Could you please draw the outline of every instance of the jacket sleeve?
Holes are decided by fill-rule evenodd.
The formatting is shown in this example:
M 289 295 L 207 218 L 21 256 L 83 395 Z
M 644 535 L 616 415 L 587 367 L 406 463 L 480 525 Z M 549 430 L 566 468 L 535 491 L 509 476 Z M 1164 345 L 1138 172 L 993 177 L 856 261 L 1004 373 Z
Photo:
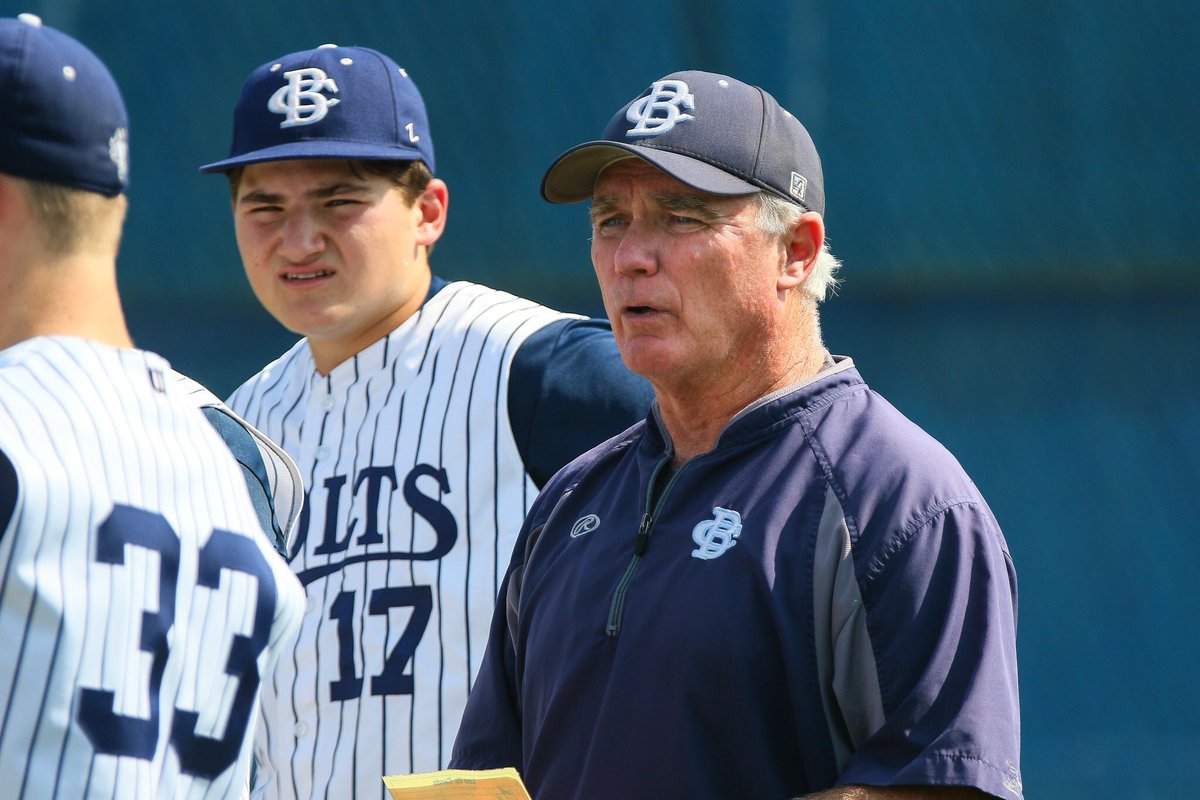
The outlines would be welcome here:
M 869 632 L 859 648 L 843 643 L 843 650 L 875 663 L 881 721 L 863 736 L 839 780 L 840 784 L 973 786 L 998 797 L 1022 797 L 1019 763 L 1020 730 L 1016 656 L 1016 577 L 1004 538 L 983 501 L 949 503 L 923 519 L 915 519 L 897 535 L 874 542 L 856 541 L 865 631 Z M 839 692 L 839 703 L 844 713 L 863 701 L 862 691 Z

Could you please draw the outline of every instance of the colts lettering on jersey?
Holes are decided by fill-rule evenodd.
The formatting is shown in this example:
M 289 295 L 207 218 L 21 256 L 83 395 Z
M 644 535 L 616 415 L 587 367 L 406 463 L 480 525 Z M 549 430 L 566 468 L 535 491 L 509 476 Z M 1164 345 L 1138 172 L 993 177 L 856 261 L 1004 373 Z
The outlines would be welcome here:
M 427 522 L 436 534 L 436 542 L 429 549 L 413 551 L 390 549 L 368 552 L 368 547 L 386 542 L 384 534 L 380 529 L 380 510 L 385 491 L 390 495 L 399 487 L 394 466 L 367 467 L 359 471 L 351 484 L 350 501 L 363 495 L 366 512 L 362 518 L 350 518 L 343 534 L 337 528 L 340 505 L 346 498 L 350 475 L 335 475 L 325 479 L 319 489 L 313 488 L 307 492 L 291 555 L 293 560 L 307 544 L 310 534 L 311 508 L 313 503 L 323 503 L 325 522 L 320 541 L 312 550 L 313 555 L 347 554 L 343 560 L 302 570 L 296 573 L 303 584 L 307 585 L 352 563 L 381 560 L 434 561 L 451 552 L 458 538 L 458 525 L 451 511 L 436 499 L 422 492 L 418 483 L 422 478 L 432 479 L 441 493 L 450 493 L 447 470 L 419 463 L 404 478 L 402 488 L 403 497 L 413 511 Z
M 450 553 L 458 539 L 458 525 L 451 511 L 434 497 L 422 492 L 419 484 L 431 482 L 440 494 L 451 492 L 447 470 L 419 463 L 398 483 L 394 465 L 368 467 L 359 471 L 351 481 L 349 475 L 333 475 L 307 494 L 291 557 L 295 559 L 309 543 L 312 502 L 322 503 L 325 523 L 311 552 L 316 556 L 346 555 L 342 559 L 296 572 L 304 586 L 354 563 L 389 560 L 434 561 Z M 408 609 L 408 621 L 400 638 L 387 654 L 381 671 L 364 687 L 364 677 L 358 673 L 354 653 L 357 643 L 354 624 L 360 613 L 356 591 L 340 591 L 329 607 L 329 619 L 335 623 L 339 648 L 339 678 L 329 683 L 330 700 L 347 701 L 361 697 L 365 687 L 372 696 L 413 694 L 415 684 L 409 666 L 433 612 L 433 592 L 431 586 L 384 586 L 365 592 L 366 613 L 371 616 L 386 616 L 393 610 Z M 436 535 L 431 547 L 421 550 L 397 550 L 387 547 L 368 552 L 373 545 L 389 544 L 380 526 L 380 508 L 398 488 L 411 510 L 426 521 Z M 361 518 L 350 518 L 343 533 L 337 528 L 341 504 L 363 497 L 365 510 Z

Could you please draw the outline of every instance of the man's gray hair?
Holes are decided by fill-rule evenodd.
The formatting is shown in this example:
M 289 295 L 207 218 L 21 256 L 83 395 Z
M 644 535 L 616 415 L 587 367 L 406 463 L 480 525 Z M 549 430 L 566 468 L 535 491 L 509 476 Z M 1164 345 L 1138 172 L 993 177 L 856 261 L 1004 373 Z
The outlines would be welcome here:
M 781 237 L 789 232 L 805 211 L 805 209 L 774 194 L 764 191 L 757 194 L 758 201 L 757 222 L 762 229 L 770 235 Z M 836 291 L 839 282 L 836 276 L 841 264 L 840 260 L 833 255 L 827 239 L 816 259 L 810 274 L 801 287 L 802 291 L 818 302 L 823 301 L 831 291 Z

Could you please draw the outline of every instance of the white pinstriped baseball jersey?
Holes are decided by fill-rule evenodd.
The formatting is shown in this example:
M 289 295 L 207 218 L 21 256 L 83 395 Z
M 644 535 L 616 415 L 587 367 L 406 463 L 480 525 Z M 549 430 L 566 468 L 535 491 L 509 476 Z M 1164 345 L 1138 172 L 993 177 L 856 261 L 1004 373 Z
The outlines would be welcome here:
M 169 365 L 155 354 L 63 337 L 31 339 L 0 352 L 0 642 L 0 766 L 6 798 L 235 798 L 246 792 L 260 676 L 269 674 L 283 639 L 293 637 L 305 602 L 298 582 L 262 534 L 239 467 L 211 425 L 168 377 Z
M 446 285 L 399 328 L 321 377 L 304 340 L 233 393 L 229 405 L 295 457 L 309 493 L 290 562 L 308 593 L 308 609 L 293 651 L 281 658 L 263 693 L 264 724 L 259 735 L 259 785 L 268 797 L 384 798 L 383 775 L 438 769 L 447 762 L 472 678 L 481 660 L 498 587 L 517 532 L 537 491 L 522 462 L 508 420 L 507 381 L 513 353 L 527 337 L 553 321 L 572 317 L 497 290 L 461 281 Z

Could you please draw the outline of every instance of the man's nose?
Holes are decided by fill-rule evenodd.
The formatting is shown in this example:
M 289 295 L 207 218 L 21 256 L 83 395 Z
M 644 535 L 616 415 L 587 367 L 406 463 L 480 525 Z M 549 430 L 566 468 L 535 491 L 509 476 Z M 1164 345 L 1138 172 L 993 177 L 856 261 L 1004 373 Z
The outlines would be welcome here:
M 630 223 L 624 232 L 614 252 L 614 267 L 617 272 L 625 275 L 642 274 L 651 274 L 657 270 L 659 238 L 649 225 L 638 222 Z
M 281 231 L 281 240 L 278 250 L 280 255 L 293 263 L 304 263 L 325 250 L 325 240 L 319 225 L 307 211 L 294 211 L 288 214 Z

